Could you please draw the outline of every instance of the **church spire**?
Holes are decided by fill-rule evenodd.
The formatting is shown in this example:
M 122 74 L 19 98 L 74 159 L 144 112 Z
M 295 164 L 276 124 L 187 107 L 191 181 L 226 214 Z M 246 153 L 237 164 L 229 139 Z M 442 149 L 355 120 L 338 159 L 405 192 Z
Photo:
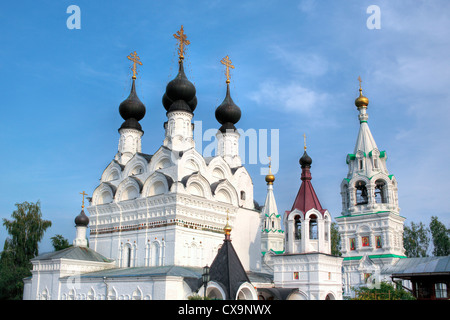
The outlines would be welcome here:
M 226 84 L 227 86 L 225 99 L 223 101 L 215 110 L 215 116 L 218 122 L 222 125 L 216 135 L 218 143 L 217 155 L 222 156 L 227 163 L 229 163 L 231 167 L 237 167 L 241 165 L 241 160 L 239 154 L 238 142 L 240 135 L 234 125 L 241 119 L 241 109 L 236 105 L 231 97 L 229 84 L 230 82 L 230 68 L 235 69 L 228 55 L 219 62 L 225 66 Z
M 126 57 L 133 62 L 132 73 L 133 71 L 131 90 L 129 96 L 119 105 L 119 113 L 125 121 L 124 121 L 119 129 L 120 137 L 118 151 L 115 159 L 122 164 L 126 164 L 136 153 L 141 152 L 141 138 L 144 132 L 143 131 L 139 121 L 144 118 L 146 111 L 145 105 L 141 101 L 137 95 L 135 82 L 137 73 L 136 64 L 142 65 L 140 58 L 135 51 Z
M 236 127 L 234 125 L 240 120 L 241 116 L 241 111 L 239 107 L 235 104 L 231 97 L 229 84 L 230 82 L 230 68 L 235 69 L 228 55 L 219 62 L 224 65 L 226 69 L 225 73 L 226 77 L 226 82 L 227 86 L 225 99 L 223 101 L 217 108 L 215 112 L 215 116 L 218 122 L 222 125 L 219 130 L 224 133 L 228 131 L 236 131 Z
M 76 237 L 73 242 L 74 247 L 75 246 L 82 247 L 87 247 L 86 231 L 89 223 L 89 219 L 86 215 L 84 211 L 84 197 L 87 195 L 84 190 L 82 193 L 79 193 L 83 196 L 82 205 L 82 209 L 79 215 L 75 218 L 76 232 Z
M 173 34 L 178 43 L 179 68 L 177 76 L 167 84 L 162 100 L 163 105 L 167 112 L 168 121 L 164 125 L 166 130 L 164 144 L 171 149 L 181 151 L 194 147 L 192 117 L 197 105 L 196 88 L 188 79 L 185 74 L 183 63 L 186 47 L 191 42 L 187 40 L 187 36 L 182 25 L 180 30 Z M 191 125 L 186 125 L 188 123 Z
M 296 209 L 300 210 L 304 214 L 313 208 L 317 210 L 322 213 L 326 211 L 323 209 L 311 183 L 312 176 L 310 170 L 312 162 L 311 157 L 307 154 L 306 149 L 306 144 L 305 142 L 304 151 L 302 156 L 299 161 L 302 170 L 301 177 L 302 183 L 299 190 L 291 210 L 292 211 Z
M 269 172 L 265 179 L 267 183 L 267 193 L 265 201 L 264 206 L 261 212 L 261 221 L 262 225 L 261 236 L 261 251 L 264 255 L 267 251 L 271 250 L 277 253 L 283 252 L 284 248 L 284 232 L 281 227 L 281 216 L 279 215 L 275 198 L 273 191 L 273 183 L 275 180 L 275 178 L 271 171 L 271 158 L 269 157 L 270 160 L 269 165 Z

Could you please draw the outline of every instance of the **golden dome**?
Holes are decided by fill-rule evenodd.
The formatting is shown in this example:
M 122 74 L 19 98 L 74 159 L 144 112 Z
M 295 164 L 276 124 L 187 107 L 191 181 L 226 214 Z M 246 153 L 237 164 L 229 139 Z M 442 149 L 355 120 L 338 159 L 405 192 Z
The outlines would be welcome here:
M 273 184 L 273 183 L 275 180 L 275 178 L 273 174 L 269 173 L 270 174 L 266 175 L 265 180 L 268 184 Z
M 224 230 L 225 234 L 229 235 L 230 234 L 232 229 L 230 225 L 229 225 L 227 221 L 226 227 L 225 225 Z
M 358 109 L 363 107 L 367 108 L 367 107 L 369 103 L 369 99 L 366 97 L 362 95 L 362 89 L 361 84 L 362 80 L 360 76 L 358 77 L 359 85 L 359 90 L 360 94 L 358 98 L 356 99 L 355 100 L 355 105 L 356 105 Z
M 265 180 L 267 183 L 268 184 L 273 184 L 273 183 L 275 180 L 275 178 L 271 171 L 271 157 L 269 157 L 269 172 L 267 176 L 266 174 Z
M 356 108 L 367 107 L 369 103 L 369 99 L 366 97 L 362 95 L 362 90 L 360 87 L 359 92 L 360 90 L 360 96 L 356 99 L 355 100 L 355 105 L 358 107 Z
M 232 229 L 230 225 L 229 224 L 229 212 L 227 209 L 227 222 L 223 230 L 225 231 L 223 232 L 227 235 L 230 235 Z

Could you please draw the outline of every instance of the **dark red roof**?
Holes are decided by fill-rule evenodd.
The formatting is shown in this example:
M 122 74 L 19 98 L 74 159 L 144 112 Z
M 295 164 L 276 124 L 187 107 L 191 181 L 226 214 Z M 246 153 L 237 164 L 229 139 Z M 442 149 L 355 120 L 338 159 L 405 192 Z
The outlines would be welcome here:
M 323 214 L 327 210 L 322 207 L 313 187 L 311 183 L 311 175 L 309 167 L 305 166 L 307 167 L 302 167 L 302 173 L 301 177 L 302 183 L 299 190 L 292 207 L 291 212 L 295 209 L 300 210 L 304 214 L 313 208 L 317 210 Z

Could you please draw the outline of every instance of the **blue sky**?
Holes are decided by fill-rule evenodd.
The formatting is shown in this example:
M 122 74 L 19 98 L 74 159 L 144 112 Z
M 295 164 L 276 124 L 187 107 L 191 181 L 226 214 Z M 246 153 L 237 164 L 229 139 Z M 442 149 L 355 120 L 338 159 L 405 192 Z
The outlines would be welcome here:
M 161 101 L 166 85 L 177 73 L 176 43 L 172 35 L 183 25 L 191 43 L 186 53 L 185 68 L 188 78 L 196 85 L 198 102 L 194 120 L 201 120 L 203 130 L 219 127 L 213 113 L 225 96 L 225 75 L 220 60 L 228 54 L 236 68 L 232 70 L 231 93 L 243 116 L 237 126 L 245 131 L 249 129 L 279 130 L 279 168 L 274 186 L 279 212 L 290 209 L 301 182 L 299 160 L 303 152 L 303 133 L 307 134 L 308 154 L 313 158 L 312 182 L 322 204 L 335 217 L 341 214 L 340 183 L 347 173 L 346 154 L 353 152 L 359 125 L 354 99 L 358 96 L 358 76 L 362 76 L 364 93 L 369 99 L 369 125 L 380 150 L 387 150 L 388 169 L 398 180 L 401 215 L 410 221 L 429 223 L 431 216 L 436 215 L 449 227 L 450 198 L 447 194 L 450 150 L 449 146 L 450 62 L 449 18 L 449 1 L 366 1 L 362 0 L 330 1 L 307 0 L 299 1 L 84 1 L 24 1 L 4 2 L 0 6 L 0 71 L 2 126 L 1 150 L 0 217 L 10 219 L 16 203 L 41 200 L 43 218 L 53 222 L 40 246 L 40 252 L 51 251 L 50 237 L 60 233 L 71 242 L 75 236 L 74 219 L 80 210 L 82 190 L 92 194 L 103 171 L 117 152 L 119 134 L 117 130 L 123 121 L 118 112 L 118 106 L 129 94 L 131 72 L 127 55 L 136 50 L 143 64 L 139 69 L 136 91 L 148 110 L 141 124 L 145 133 L 142 140 L 143 153 L 153 154 L 162 144 L 166 117 Z M 253 179 L 255 198 L 260 204 L 265 200 L 266 186 L 260 171 L 264 161 L 246 165 Z M 81 8 L 81 29 L 69 30 L 66 25 L 68 6 L 74 4 Z M 366 23 L 370 15 L 366 11 L 370 5 L 379 5 L 381 16 L 380 29 L 368 29 Z M 6 236 L 5 228 L 0 225 L 0 251 Z

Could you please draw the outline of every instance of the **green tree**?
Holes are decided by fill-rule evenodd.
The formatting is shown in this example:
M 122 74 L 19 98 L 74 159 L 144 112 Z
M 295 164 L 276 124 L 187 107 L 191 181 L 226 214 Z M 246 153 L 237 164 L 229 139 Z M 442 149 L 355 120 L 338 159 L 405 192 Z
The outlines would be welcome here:
M 355 291 L 355 297 L 351 300 L 415 300 L 415 297 L 409 292 L 404 289 L 400 286 L 385 282 L 381 282 L 379 285 L 372 288 L 362 287 L 354 289 Z
M 428 255 L 427 253 L 430 241 L 430 231 L 422 222 L 418 223 L 411 222 L 410 228 L 406 225 L 404 226 L 403 241 L 406 256 L 410 258 L 415 257 L 427 257 Z
M 61 235 L 59 234 L 58 234 L 53 237 L 51 237 L 51 241 L 55 251 L 57 251 L 70 247 L 68 240 Z
M 431 232 L 433 244 L 434 245 L 433 254 L 435 256 L 445 256 L 450 255 L 450 240 L 449 233 L 450 235 L 450 230 L 446 228 L 444 224 L 440 222 L 436 216 L 432 216 L 431 221 L 429 227 Z
M 341 256 L 342 254 L 340 250 L 341 248 L 341 242 L 340 235 L 338 231 L 338 227 L 336 222 L 332 222 L 331 225 L 330 229 L 331 237 L 331 254 L 335 256 Z
M 31 264 L 30 260 L 39 254 L 38 243 L 42 240 L 44 233 L 51 225 L 51 221 L 43 220 L 42 217 L 40 202 L 32 203 L 24 202 L 15 204 L 17 208 L 12 214 L 13 220 L 3 219 L 3 223 L 10 237 L 5 240 L 4 249 L 0 257 L 0 299 L 22 299 L 23 293 L 23 278 L 30 276 Z

